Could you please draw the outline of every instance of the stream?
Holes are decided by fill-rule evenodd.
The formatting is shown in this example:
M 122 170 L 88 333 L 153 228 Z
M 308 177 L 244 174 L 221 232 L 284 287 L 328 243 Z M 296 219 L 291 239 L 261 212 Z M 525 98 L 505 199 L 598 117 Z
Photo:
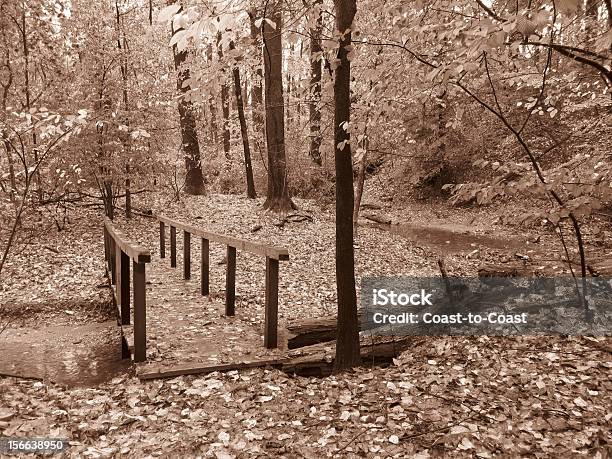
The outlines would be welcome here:
M 126 371 L 131 363 L 130 359 L 122 359 L 119 332 L 115 319 L 110 321 L 79 325 L 66 325 L 37 328 L 7 328 L 0 336 L 0 375 L 39 379 L 69 386 L 92 386 L 103 383 Z

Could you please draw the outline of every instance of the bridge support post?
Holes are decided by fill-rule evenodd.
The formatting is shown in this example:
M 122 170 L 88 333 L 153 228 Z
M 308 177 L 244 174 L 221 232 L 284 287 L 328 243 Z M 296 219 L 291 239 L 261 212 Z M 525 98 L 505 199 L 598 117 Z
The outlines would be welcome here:
M 121 321 L 122 325 L 130 325 L 130 257 L 122 251 L 120 251 L 120 286 L 118 286 L 121 308 Z
M 165 258 L 165 223 L 160 221 L 160 258 Z
M 109 236 L 107 231 L 106 226 L 104 226 L 103 231 L 104 242 L 105 258 L 105 262 L 107 270 L 108 271 L 110 271 L 110 253 Z
M 170 226 L 170 241 L 171 263 L 171 267 L 174 268 L 176 267 L 176 229 L 174 226 Z
M 278 344 L 277 334 L 278 322 L 278 291 L 279 269 L 279 260 L 268 257 L 266 257 L 266 270 L 265 311 L 264 346 L 269 349 L 276 348 Z
M 188 281 L 191 277 L 191 235 L 188 231 L 183 231 L 183 257 L 184 279 Z
M 209 240 L 202 237 L 201 242 L 201 295 L 209 295 L 209 271 L 210 267 L 209 256 Z
M 111 280 L 111 284 L 114 285 L 116 284 L 116 270 L 115 272 L 116 266 L 116 245 L 114 240 L 111 236 L 110 239 L 110 257 L 109 264 L 110 262 Z
M 226 293 L 225 310 L 226 316 L 235 316 L 235 288 L 236 266 L 236 248 L 231 246 L 227 246 L 227 262 L 226 285 Z
M 133 266 L 134 312 L 134 362 L 142 362 L 146 360 L 146 298 L 145 263 L 138 263 L 134 261 Z

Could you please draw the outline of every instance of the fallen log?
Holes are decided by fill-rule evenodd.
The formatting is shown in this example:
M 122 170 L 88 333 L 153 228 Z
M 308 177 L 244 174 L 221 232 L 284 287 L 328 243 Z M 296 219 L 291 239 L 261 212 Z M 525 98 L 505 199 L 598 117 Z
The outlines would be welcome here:
M 283 358 L 271 358 L 269 359 L 257 359 L 241 361 L 224 364 L 190 363 L 170 365 L 146 365 L 137 369 L 136 374 L 140 380 L 146 380 L 170 378 L 187 375 L 199 375 L 208 374 L 214 372 L 223 372 L 256 368 L 280 368 L 283 362 Z
M 367 202 L 362 202 L 360 205 L 361 208 L 364 209 L 378 210 L 382 210 L 382 206 L 378 204 Z
M 292 373 L 304 376 L 328 376 L 333 372 L 335 357 L 335 341 L 329 343 L 312 345 L 300 349 L 297 355 L 286 360 L 282 365 L 282 370 L 287 373 Z M 423 337 L 408 336 L 394 337 L 367 337 L 362 337 L 360 345 L 361 360 L 363 365 L 373 365 L 390 362 L 400 354 L 424 339 Z
M 366 219 L 374 222 L 386 225 L 390 225 L 392 222 L 391 218 L 387 217 L 387 216 L 370 213 L 361 212 L 361 216 Z
M 287 326 L 288 338 L 288 349 L 294 349 L 321 343 L 329 342 L 335 340 L 337 335 L 337 316 L 326 316 L 313 319 L 307 319 L 295 322 Z M 359 311 L 358 316 L 359 323 L 362 324 L 363 314 Z

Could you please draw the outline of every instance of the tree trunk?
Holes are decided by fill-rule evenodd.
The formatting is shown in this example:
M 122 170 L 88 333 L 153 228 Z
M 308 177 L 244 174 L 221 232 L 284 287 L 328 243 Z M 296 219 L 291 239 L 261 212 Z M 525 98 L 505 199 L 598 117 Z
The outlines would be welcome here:
M 286 129 L 290 132 L 292 128 L 291 127 L 293 122 L 292 103 L 292 82 L 293 78 L 288 71 L 287 75 L 286 98 Z M 290 47 L 288 60 L 290 63 L 292 59 L 291 55 L 293 51 L 293 47 Z
M 348 53 L 352 36 L 351 29 L 356 11 L 356 0 L 335 0 L 336 28 L 341 37 L 337 56 L 338 65 L 335 71 L 334 90 L 334 138 L 336 181 L 336 271 L 338 306 L 338 332 L 335 364 L 338 369 L 350 368 L 360 363 L 359 329 L 355 283 L 353 235 L 353 175 L 349 128 L 351 102 L 350 93 L 351 68 Z
M 318 165 L 322 164 L 320 148 L 322 142 L 321 131 L 321 113 L 320 109 L 321 93 L 322 59 L 322 48 L 321 44 L 322 26 L 322 17 L 321 12 L 323 0 L 315 0 L 313 10 L 316 17 L 316 25 L 310 31 L 310 91 L 309 112 L 310 134 L 310 144 L 309 153 L 313 161 Z
M 606 6 L 607 16 L 607 20 L 608 28 L 611 29 L 612 27 L 612 0 L 604 0 L 605 6 Z M 612 49 L 612 44 L 610 47 L 611 51 Z
M 241 133 L 243 145 L 246 178 L 247 186 L 247 198 L 256 198 L 256 193 L 254 185 L 253 173 L 251 160 L 247 126 L 244 111 L 244 105 L 242 93 L 242 88 L 239 69 L 236 63 L 233 68 L 233 75 L 236 103 L 240 124 Z M 235 49 L 233 40 L 230 44 L 230 49 Z
M 284 109 L 282 71 L 282 13 L 280 0 L 275 0 L 268 5 L 269 11 L 267 18 L 275 22 L 276 28 L 271 27 L 264 19 L 263 24 L 263 32 L 264 48 L 263 52 L 265 85 L 265 109 L 266 119 L 265 126 L 268 157 L 268 173 L 267 198 L 264 204 L 264 209 L 268 209 L 274 212 L 286 212 L 295 207 L 290 198 L 288 189 L 286 163 L 284 132 Z
M 2 88 L 2 95 L 0 109 L 1 111 L 0 116 L 6 127 L 6 118 L 7 114 L 6 110 L 9 92 L 13 82 L 13 73 L 11 65 L 10 50 L 7 39 L 5 25 L 1 23 L 4 51 L 4 59 L 3 66 L 6 72 L 7 77 L 5 81 L 0 81 Z M 10 201 L 15 202 L 16 180 L 14 165 L 14 161 L 12 153 L 12 146 L 9 137 L 9 131 L 4 127 L 0 132 L 0 136 L 7 155 L 9 174 L 9 178 L 11 189 L 10 194 Z M 5 14 L 2 10 L 2 5 L 0 2 L 0 15 Z
M 188 80 L 190 76 L 189 68 L 183 65 L 187 57 L 187 49 L 179 51 L 176 44 L 173 47 L 175 69 L 177 70 L 177 88 L 182 94 L 178 102 L 178 107 L 180 120 L 182 143 L 185 160 L 186 171 L 185 186 L 185 192 L 194 195 L 200 195 L 205 193 L 203 177 L 199 145 L 196 128 L 195 116 L 192 104 L 185 99 L 185 94 L 189 89 L 188 85 L 184 85 L 184 82 Z M 176 31 L 172 30 L 172 35 L 182 29 Z
M 128 72 L 127 47 L 127 42 L 124 31 L 123 36 L 123 46 L 121 38 L 122 33 L 119 6 L 118 0 L 115 3 L 117 33 L 117 45 L 120 55 L 121 60 L 120 67 L 122 78 L 122 92 L 126 124 L 129 128 L 129 121 Z M 126 162 L 125 169 L 126 173 L 125 186 L 125 210 L 126 218 L 131 218 L 132 212 L 132 208 L 130 172 L 130 164 L 129 166 L 131 146 L 130 143 L 129 129 L 128 134 L 122 142 L 126 155 Z
M 24 58 L 24 88 L 27 113 L 31 110 L 30 88 L 29 57 L 29 51 L 26 16 L 26 2 L 22 1 L 21 20 L 21 27 L 20 29 L 22 41 L 22 46 Z M 40 166 L 37 166 L 35 172 L 35 177 L 37 188 L 37 194 L 38 202 L 41 203 L 43 199 L 42 186 L 40 172 Z M 37 146 L 37 137 L 34 129 L 32 132 L 32 148 L 35 164 L 38 165 L 39 160 Z M 24 159 L 26 158 L 24 151 Z
M 215 146 L 218 144 L 218 130 L 216 122 L 216 109 L 213 95 L 209 95 L 210 128 L 211 134 L 211 138 Z M 207 48 L 206 54 L 208 62 L 212 65 L 213 59 L 213 52 L 212 43 L 209 42 Z
M 104 181 L 103 195 L 103 199 L 105 210 L 105 214 L 110 220 L 114 220 L 114 200 L 112 182 L 108 179 Z
M 252 108 L 253 128 L 256 133 L 262 132 L 264 122 L 262 109 L 263 101 L 263 90 L 262 85 L 263 77 L 261 65 L 258 65 L 256 69 L 255 75 L 252 79 Z M 260 45 L 259 41 L 260 29 L 255 24 L 256 11 L 251 12 L 249 12 L 250 24 L 250 30 L 251 38 L 259 53 L 260 50 Z
M 11 203 L 15 201 L 16 181 L 13 156 L 12 155 L 12 149 L 11 144 L 8 138 L 8 134 L 6 131 L 2 131 L 0 134 L 7 156 L 8 161 L 9 177 L 10 182 L 11 190 L 9 194 Z
M 221 76 L 222 80 L 221 85 L 221 96 L 223 120 L 223 147 L 225 156 L 228 160 L 230 157 L 230 141 L 229 118 L 229 96 L 225 72 L 223 71 Z M 217 49 L 219 60 L 221 61 L 223 57 L 223 52 L 221 40 L 223 34 L 219 31 L 217 34 Z
M 366 116 L 366 122 L 362 144 L 363 153 L 359 164 L 359 168 L 357 180 L 357 186 L 355 192 L 355 200 L 353 210 L 353 227 L 356 234 L 357 229 L 359 214 L 365 179 L 365 173 L 367 161 L 368 145 L 367 131 L 368 123 L 368 119 Z

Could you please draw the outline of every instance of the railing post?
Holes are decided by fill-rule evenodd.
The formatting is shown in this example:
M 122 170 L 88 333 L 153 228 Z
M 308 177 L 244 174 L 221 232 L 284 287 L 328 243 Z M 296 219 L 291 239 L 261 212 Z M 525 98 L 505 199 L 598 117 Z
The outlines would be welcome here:
M 116 285 L 116 273 L 115 269 L 116 261 L 116 244 L 113 237 L 110 237 L 110 263 L 111 279 L 111 283 L 112 285 Z
M 120 317 L 120 324 L 125 325 L 130 323 L 130 306 L 129 301 L 130 297 L 129 292 L 129 264 L 130 258 L 123 252 L 118 244 L 115 244 L 115 268 L 116 272 L 115 277 L 116 283 L 115 294 L 116 302 L 119 307 Z
M 145 263 L 138 263 L 134 260 L 133 265 L 133 278 L 134 300 L 134 362 L 142 362 L 146 360 L 146 300 L 145 269 Z
M 123 311 L 121 307 L 121 303 L 123 296 L 121 293 L 122 291 L 122 263 L 123 259 L 121 249 L 119 245 L 115 243 L 115 268 L 116 272 L 115 277 L 116 284 L 115 285 L 115 295 L 116 303 L 119 308 L 120 316 Z M 120 323 L 123 323 L 123 319 L 124 318 L 120 317 Z
M 236 266 L 236 247 L 227 246 L 227 262 L 226 285 L 226 293 L 225 312 L 226 316 L 235 316 L 235 288 Z
M 188 280 L 191 276 L 191 252 L 190 248 L 191 240 L 191 236 L 189 232 L 183 230 L 183 253 L 184 275 L 184 279 Z
M 264 340 L 264 346 L 269 349 L 276 348 L 277 344 L 278 312 L 278 293 L 279 271 L 279 261 L 266 256 L 266 273 L 265 280 L 266 284 L 265 295 L 265 317 Z
M 201 242 L 201 295 L 209 295 L 209 269 L 210 264 L 209 259 L 209 240 L 202 237 Z
M 171 263 L 171 267 L 176 267 L 176 229 L 175 227 L 171 225 L 170 228 L 170 241 Z
M 130 257 L 121 250 L 120 257 L 120 272 L 119 276 L 120 280 L 120 287 L 118 283 L 118 295 L 120 296 L 121 312 L 121 321 L 122 325 L 130 325 Z
M 107 230 L 106 225 L 104 225 L 103 230 L 105 261 L 108 270 L 110 255 L 109 241 L 108 240 L 109 238 Z
M 165 258 L 165 223 L 162 221 L 160 221 L 160 258 Z

